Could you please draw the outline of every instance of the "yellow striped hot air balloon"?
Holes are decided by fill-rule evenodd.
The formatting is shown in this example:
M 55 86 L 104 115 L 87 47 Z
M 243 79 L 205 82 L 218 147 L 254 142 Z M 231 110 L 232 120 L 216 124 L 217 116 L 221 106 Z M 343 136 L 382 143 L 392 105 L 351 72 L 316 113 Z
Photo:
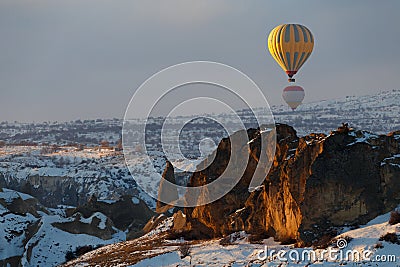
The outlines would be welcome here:
M 289 82 L 293 82 L 296 81 L 292 78 L 298 71 L 309 57 L 313 49 L 314 43 L 314 39 L 310 30 L 304 26 L 299 24 L 283 24 L 274 28 L 270 33 L 268 39 L 268 48 L 272 56 L 287 74 L 289 78 Z

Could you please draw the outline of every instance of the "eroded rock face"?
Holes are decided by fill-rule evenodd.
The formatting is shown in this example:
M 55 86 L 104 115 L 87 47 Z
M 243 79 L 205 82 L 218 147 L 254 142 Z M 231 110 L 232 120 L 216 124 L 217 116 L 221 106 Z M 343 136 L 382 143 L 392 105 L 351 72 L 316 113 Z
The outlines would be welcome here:
M 160 182 L 158 193 L 158 199 L 156 203 L 156 212 L 159 213 L 164 213 L 168 211 L 168 209 L 169 209 L 173 207 L 173 203 L 178 199 L 178 192 L 175 186 L 176 182 L 174 172 L 174 168 L 172 164 L 168 161 L 166 163 L 166 167 L 162 175 L 162 178 Z
M 110 203 L 105 202 L 97 199 L 96 197 L 92 197 L 89 202 L 71 211 L 69 215 L 79 213 L 83 215 L 83 217 L 87 218 L 91 216 L 97 212 L 99 212 L 107 216 L 113 223 L 115 227 L 121 230 L 137 231 L 141 229 L 154 214 L 143 201 L 131 196 L 123 196 L 120 200 Z
M 113 229 L 113 224 L 111 220 L 104 215 L 100 213 L 95 214 L 88 218 L 82 218 L 82 214 L 78 213 L 73 216 L 74 220 L 67 222 L 57 222 L 52 224 L 53 226 L 58 228 L 64 231 L 74 234 L 85 234 L 95 236 L 104 240 L 111 239 L 113 234 L 116 232 Z
M 6 199 L 4 198 L 0 198 L 0 205 L 7 209 L 8 211 L 6 212 L 17 214 L 24 215 L 28 213 L 32 214 L 36 218 L 40 217 L 38 213 L 38 211 L 45 212 L 43 213 L 48 213 L 46 209 L 34 198 L 32 197 L 23 199 L 17 192 L 7 189 L 4 190 L 8 190 L 8 195 L 9 195 Z M 0 188 L 0 193 L 5 191 L 1 188 Z
M 253 139 L 248 152 L 249 162 L 246 170 L 239 182 L 227 195 L 211 204 L 185 209 L 186 219 L 186 236 L 194 238 L 206 238 L 223 236 L 232 232 L 244 230 L 252 234 L 264 237 L 272 236 L 281 241 L 296 241 L 309 244 L 315 241 L 322 235 L 337 226 L 361 224 L 392 209 L 400 203 L 400 139 L 397 133 L 378 136 L 363 131 L 335 132 L 328 136 L 321 134 L 311 134 L 301 138 L 297 137 L 295 130 L 290 126 L 279 124 L 276 126 L 277 140 L 276 151 L 274 161 L 261 187 L 249 193 L 248 187 L 259 158 L 261 137 L 267 142 L 269 136 L 253 129 L 248 130 L 249 139 Z M 219 145 L 214 162 L 204 170 L 193 174 L 189 182 L 189 186 L 203 185 L 217 178 L 226 168 L 230 153 L 229 139 L 223 139 Z

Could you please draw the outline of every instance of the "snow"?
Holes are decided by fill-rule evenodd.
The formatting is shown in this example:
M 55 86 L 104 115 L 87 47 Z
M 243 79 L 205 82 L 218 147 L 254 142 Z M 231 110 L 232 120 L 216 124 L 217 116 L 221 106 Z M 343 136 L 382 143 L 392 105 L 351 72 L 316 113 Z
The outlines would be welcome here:
M 109 204 L 112 204 L 117 202 L 117 200 L 103 199 L 99 199 L 96 201 L 105 203 Z
M 95 212 L 91 217 L 85 218 L 81 217 L 80 220 L 80 221 L 84 223 L 91 224 L 93 220 L 93 218 L 97 218 L 101 220 L 100 221 L 98 225 L 98 228 L 103 229 L 107 228 L 106 227 L 106 225 L 107 217 L 103 214 L 99 212 Z
M 365 143 L 370 144 L 369 141 L 369 140 L 374 139 L 379 137 L 378 135 L 370 133 L 366 131 L 361 131 L 362 136 L 361 137 L 357 137 L 358 136 L 354 133 L 356 132 L 350 132 L 349 135 L 352 136 L 356 137 L 356 138 L 355 141 L 347 145 L 347 146 L 351 146 L 358 143 Z
M 48 176 L 54 176 L 59 177 L 64 176 L 67 174 L 67 170 L 62 168 L 48 167 L 43 167 L 38 170 L 37 173 L 33 173 L 30 175 Z
M 261 186 L 253 187 L 249 187 L 248 191 L 251 192 L 264 190 L 265 186 L 263 185 L 259 185 Z
M 33 266 L 57 266 L 65 261 L 66 252 L 76 250 L 77 247 L 90 245 L 94 247 L 101 245 L 112 244 L 126 239 L 126 234 L 118 229 L 114 228 L 115 233 L 110 240 L 105 240 L 92 236 L 84 234 L 72 234 L 59 229 L 52 225 L 55 223 L 64 223 L 73 221 L 75 217 L 65 218 L 65 209 L 68 206 L 61 206 L 58 208 L 47 209 L 47 213 L 42 211 L 38 211 L 39 216 L 36 217 L 29 213 L 23 214 L 16 214 L 12 213 L 4 206 L 0 204 L 0 260 L 12 257 L 22 257 L 22 266 L 28 267 Z M 3 199 L 6 206 L 11 203 L 15 199 L 19 198 L 25 201 L 33 198 L 29 195 L 12 190 L 4 188 L 0 195 L 0 200 Z M 99 218 L 98 229 L 105 229 L 107 217 L 101 213 L 97 212 L 88 218 L 80 218 L 81 222 L 90 224 L 94 218 Z M 28 231 L 33 235 L 27 240 L 28 227 L 32 228 Z M 37 232 L 34 230 L 37 226 Z
M 210 154 L 205 154 L 205 155 L 200 158 L 201 159 L 192 160 L 188 163 L 186 165 L 184 161 L 179 161 L 179 160 L 171 162 L 172 163 L 174 167 L 176 172 L 192 172 L 196 171 L 197 166 L 205 159 L 205 157 L 209 155 Z
M 400 154 L 397 154 L 390 157 L 383 159 L 380 165 L 381 166 L 387 165 L 387 164 L 392 166 L 399 167 L 400 167 Z
M 165 219 L 163 223 L 161 223 L 154 229 L 142 237 L 144 238 L 153 236 L 163 232 L 165 232 L 171 229 L 173 225 L 173 217 L 167 217 L 169 218 Z M 163 215 L 159 215 L 159 217 L 161 216 Z
M 28 181 L 35 189 L 42 188 L 51 191 L 57 186 L 77 186 L 77 192 L 84 196 L 96 195 L 99 199 L 103 199 L 111 204 L 111 200 L 118 200 L 120 196 L 130 194 L 143 200 L 150 207 L 155 208 L 155 200 L 145 193 L 136 183 L 126 166 L 123 155 L 113 151 L 103 152 L 90 148 L 78 150 L 74 147 L 64 147 L 59 151 L 45 154 L 41 153 L 43 146 L 32 147 L 24 146 L 5 146 L 0 151 L 0 177 L 2 174 L 8 184 L 18 184 Z M 149 179 L 137 177 L 147 182 L 144 186 L 148 185 L 152 188 L 158 188 L 157 179 Z M 158 170 L 162 172 L 165 159 L 157 159 L 159 163 Z M 145 173 L 147 166 L 138 166 L 139 173 Z M 63 202 L 58 204 L 66 204 L 68 205 L 76 203 Z M 150 177 L 154 177 L 155 173 L 150 173 Z M 44 179 L 47 177 L 51 179 Z
M 239 213 L 243 211 L 244 209 L 245 211 L 245 207 L 240 209 L 239 209 L 235 211 L 235 213 Z
M 381 266 L 385 267 L 396 266 L 394 262 L 372 262 L 368 260 L 353 261 L 351 258 L 346 260 L 346 253 L 356 253 L 353 255 L 362 255 L 362 253 L 371 251 L 370 260 L 375 261 L 383 256 L 388 258 L 394 255 L 396 262 L 400 262 L 400 245 L 398 245 L 378 240 L 381 236 L 389 232 L 394 232 L 400 235 L 400 224 L 392 225 L 387 224 L 391 213 L 388 213 L 377 217 L 366 224 L 357 229 L 347 231 L 337 236 L 336 239 L 347 237 L 348 239 L 347 246 L 339 250 L 334 246 L 329 246 L 324 253 L 322 249 L 304 248 L 295 248 L 290 245 L 281 245 L 273 240 L 273 238 L 265 239 L 262 244 L 250 244 L 247 239 L 247 234 L 243 232 L 239 232 L 231 235 L 231 244 L 224 246 L 220 245 L 219 240 L 215 240 L 196 242 L 190 245 L 190 256 L 181 259 L 178 248 L 182 240 L 169 241 L 167 245 L 147 252 L 150 257 L 130 266 L 134 267 L 155 266 L 189 266 L 190 261 L 193 266 L 294 266 L 322 266 L 335 267 L 340 265 L 355 266 Z M 276 254 L 272 257 L 265 259 L 259 259 L 258 255 L 260 251 L 264 251 L 268 247 L 268 254 L 273 250 L 279 251 L 281 250 L 286 253 L 287 261 L 280 261 Z M 288 255 L 296 256 L 296 254 L 301 255 L 306 255 L 302 261 L 292 261 Z M 308 253 L 315 253 L 317 261 L 309 262 L 307 257 Z M 383 248 L 374 248 L 379 241 L 383 244 Z M 329 251 L 334 255 L 338 255 L 337 259 L 329 257 Z M 343 255 L 343 261 L 340 260 L 340 255 Z
M 19 215 L 10 213 L 8 214 L 2 214 L 2 217 L 0 219 L 0 260 L 3 259 L 15 256 L 19 256 L 23 254 L 24 250 L 24 241 L 26 237 L 24 231 L 29 224 L 33 223 L 38 220 L 31 214 Z M 0 213 L 7 212 L 7 210 L 0 204 Z
M 25 201 L 25 200 L 32 199 L 33 197 L 27 194 L 26 194 L 12 190 L 5 188 L 3 188 L 3 192 L 0 192 L 0 199 L 4 199 L 7 203 L 12 203 L 14 199 L 20 198 Z
M 135 197 L 132 197 L 132 203 L 137 205 L 138 203 L 139 205 L 139 199 Z
M 64 222 L 69 220 L 67 219 L 63 219 L 56 215 L 50 215 L 48 216 L 43 216 L 40 221 L 40 227 L 38 231 L 28 242 L 25 246 L 26 248 L 31 247 L 32 251 L 32 256 L 28 262 L 28 250 L 25 250 L 22 260 L 22 266 L 57 266 L 65 261 L 65 256 L 68 251 L 74 251 L 78 247 L 88 245 L 96 246 L 109 244 L 124 240 L 125 236 L 120 233 L 115 234 L 111 240 L 103 240 L 99 238 L 85 234 L 72 234 L 61 230 L 51 225 L 56 222 Z M 95 214 L 96 217 L 101 215 Z
M 177 252 L 171 252 L 169 253 L 161 254 L 161 255 L 153 257 L 153 258 L 146 259 L 134 265 L 130 265 L 133 267 L 141 267 L 170 266 L 178 266 L 176 265 L 182 262 Z
M 380 134 L 385 134 L 400 129 L 400 117 L 397 115 L 400 114 L 400 90 L 393 90 L 391 91 L 383 91 L 375 94 L 362 96 L 346 96 L 341 98 L 305 103 L 302 104 L 295 112 L 291 112 L 288 107 L 284 105 L 271 107 L 276 122 L 285 123 L 294 126 L 299 136 L 303 136 L 313 132 L 329 134 L 330 131 L 335 129 L 343 122 L 347 122 L 351 128 L 361 129 Z

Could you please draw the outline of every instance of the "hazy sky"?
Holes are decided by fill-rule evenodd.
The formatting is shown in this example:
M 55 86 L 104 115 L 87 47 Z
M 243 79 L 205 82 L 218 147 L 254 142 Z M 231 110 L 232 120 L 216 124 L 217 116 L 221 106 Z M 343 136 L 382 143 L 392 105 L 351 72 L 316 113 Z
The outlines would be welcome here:
M 399 45 L 400 41 L 400 0 L 386 1 L 361 0 L 311 1 L 256 1 L 212 0 L 208 1 L 168 0 L 152 1 L 148 0 L 116 1 L 64 1 L 44 0 L 30 1 L 0 0 L 0 121 L 32 121 L 122 117 L 130 98 L 137 87 L 150 76 L 168 66 L 187 61 L 200 60 L 216 61 L 230 65 L 244 72 L 258 84 L 265 94 L 270 104 L 282 104 L 281 91 L 287 84 L 287 78 L 266 49 L 266 39 L 270 30 L 281 23 L 298 23 L 306 25 L 314 34 L 315 44 L 313 54 L 297 76 L 297 81 L 306 89 L 306 102 L 350 95 L 360 95 L 399 88 L 398 73 L 400 65 Z

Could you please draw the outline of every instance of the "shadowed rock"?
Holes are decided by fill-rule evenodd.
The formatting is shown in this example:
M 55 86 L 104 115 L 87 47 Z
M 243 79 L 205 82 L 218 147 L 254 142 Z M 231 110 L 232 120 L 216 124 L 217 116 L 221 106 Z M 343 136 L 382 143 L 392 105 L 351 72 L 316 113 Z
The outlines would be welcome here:
M 178 192 L 175 186 L 176 182 L 174 172 L 174 168 L 172 164 L 168 161 L 166 163 L 166 167 L 162 175 L 162 178 L 160 182 L 158 194 L 158 197 L 156 205 L 156 212 L 159 213 L 163 213 L 167 212 L 170 208 L 172 208 L 175 201 L 178 200 Z

